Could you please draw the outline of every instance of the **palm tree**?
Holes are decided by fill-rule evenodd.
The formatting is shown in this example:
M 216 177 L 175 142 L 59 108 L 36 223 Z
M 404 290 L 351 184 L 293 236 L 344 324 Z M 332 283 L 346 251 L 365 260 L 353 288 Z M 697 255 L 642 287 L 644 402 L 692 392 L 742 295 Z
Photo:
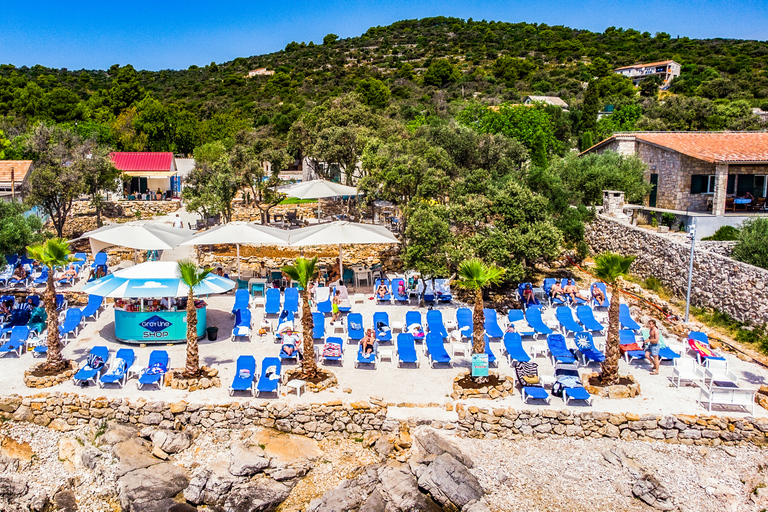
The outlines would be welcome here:
M 199 356 L 197 332 L 197 313 L 194 301 L 194 291 L 211 272 L 212 268 L 199 268 L 193 260 L 189 259 L 185 259 L 177 262 L 177 272 L 180 279 L 188 286 L 187 309 L 187 344 L 186 365 L 184 373 L 186 377 L 195 377 L 199 372 Z
M 619 379 L 618 370 L 618 365 L 620 357 L 619 328 L 619 318 L 621 283 L 622 277 L 626 275 L 630 266 L 634 260 L 636 256 L 624 256 L 614 253 L 604 253 L 595 258 L 596 266 L 594 272 L 595 276 L 608 284 L 612 289 L 609 310 L 609 326 L 606 344 L 606 357 L 601 366 L 602 370 L 601 381 L 604 385 L 612 385 L 617 384 Z
M 54 238 L 41 243 L 27 247 L 28 255 L 42 265 L 49 267 L 46 289 L 43 295 L 44 306 L 47 314 L 47 359 L 45 367 L 47 371 L 56 372 L 65 370 L 68 364 L 67 360 L 63 359 L 61 351 L 58 316 L 56 312 L 56 295 L 54 281 L 54 269 L 63 267 L 74 260 L 70 255 L 68 244 L 62 238 Z
M 473 352 L 477 354 L 481 354 L 485 352 L 484 328 L 483 294 L 483 289 L 493 284 L 499 283 L 505 271 L 501 268 L 495 265 L 488 265 L 476 258 L 463 261 L 459 266 L 458 271 L 459 280 L 457 283 L 458 286 L 475 292 L 473 316 Z
M 292 266 L 286 266 L 281 269 L 293 281 L 298 282 L 301 287 L 302 305 L 303 351 L 302 373 L 305 378 L 314 378 L 317 374 L 317 367 L 314 356 L 313 333 L 314 325 L 309 303 L 308 285 L 317 276 L 317 257 L 314 257 L 310 260 L 299 257 Z

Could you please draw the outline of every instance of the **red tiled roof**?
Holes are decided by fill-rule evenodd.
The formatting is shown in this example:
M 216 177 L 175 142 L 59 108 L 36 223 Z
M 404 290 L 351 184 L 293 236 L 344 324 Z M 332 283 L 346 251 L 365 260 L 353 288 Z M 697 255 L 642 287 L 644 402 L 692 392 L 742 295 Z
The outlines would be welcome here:
M 173 153 L 169 152 L 117 152 L 109 154 L 116 168 L 123 172 L 138 171 L 170 172 L 172 167 L 173 159 Z
M 700 160 L 712 163 L 764 162 L 768 161 L 768 133 L 764 132 L 635 132 L 631 133 L 619 133 L 583 152 L 583 154 L 618 137 L 630 137 L 662 147 L 667 148 Z
M 14 182 L 19 183 L 23 182 L 29 171 L 33 162 L 30 160 L 7 160 L 3 161 L 0 161 L 0 182 L 5 183 L 11 183 L 11 167 L 14 171 Z
M 617 70 L 628 69 L 642 67 L 648 67 L 657 66 L 674 62 L 675 61 L 669 60 L 665 61 L 664 61 L 649 63 L 644 63 L 627 66 L 620 67 L 614 69 Z

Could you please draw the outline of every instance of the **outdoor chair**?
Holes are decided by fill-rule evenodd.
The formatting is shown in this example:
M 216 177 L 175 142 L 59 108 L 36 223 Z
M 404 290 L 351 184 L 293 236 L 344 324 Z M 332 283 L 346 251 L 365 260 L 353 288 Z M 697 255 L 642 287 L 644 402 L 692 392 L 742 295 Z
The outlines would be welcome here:
M 262 361 L 262 369 L 261 374 L 256 385 L 256 396 L 259 396 L 263 393 L 275 393 L 276 396 L 279 396 L 279 388 L 281 380 L 281 367 L 282 363 L 280 358 L 274 357 L 265 357 Z
M 703 370 L 704 378 L 704 385 L 724 387 L 738 387 L 738 378 L 736 374 L 728 368 L 728 360 L 718 360 L 710 359 L 705 362 L 704 369 L 700 368 L 696 370 Z
M 331 291 L 329 287 L 317 287 L 314 292 L 316 305 L 318 312 L 325 314 L 330 314 L 332 311 L 332 303 L 330 295 Z
M 109 359 L 109 349 L 104 346 L 94 346 L 91 350 L 85 362 L 75 374 L 73 378 L 75 385 L 92 381 L 95 386 L 100 373 L 104 370 Z
M 529 324 L 525 317 L 523 310 L 517 309 L 511 309 L 508 313 L 508 324 L 513 326 L 515 332 L 519 333 L 521 337 L 529 336 L 534 337 L 536 336 L 536 332 Z
M 597 300 L 596 300 L 593 295 L 592 300 L 592 307 L 601 307 L 607 309 L 610 305 L 610 300 L 608 296 L 606 287 L 605 283 L 601 282 L 597 282 L 592 284 L 597 286 L 601 291 L 603 295 L 604 299 L 602 307 Z M 590 287 L 590 295 L 591 293 L 592 285 Z
M 412 334 L 408 333 L 399 333 L 396 340 L 397 348 L 396 347 L 398 362 L 398 367 L 402 367 L 402 363 L 411 364 L 415 364 L 418 369 L 419 365 L 419 362 L 414 343 L 414 338 Z
M 547 343 L 553 366 L 559 363 L 566 364 L 572 364 L 576 363 L 576 360 L 571 352 L 567 349 L 565 337 L 561 334 L 554 333 L 547 336 Z
M 374 349 L 368 356 L 364 355 L 363 350 L 362 344 L 358 345 L 358 349 L 357 356 L 355 362 L 355 368 L 359 368 L 361 364 L 371 365 L 375 371 L 378 357 L 377 350 L 377 343 L 374 343 Z
M 156 384 L 159 390 L 162 387 L 165 373 L 169 370 L 169 358 L 168 353 L 164 350 L 154 350 L 150 353 L 148 365 L 140 373 L 137 385 L 138 389 L 142 389 L 144 385 Z
M 700 367 L 697 361 L 691 358 L 680 359 L 674 360 L 672 382 L 678 389 L 680 386 L 682 381 L 689 381 L 703 385 L 703 381 L 704 377 L 703 373 L 699 372 Z
M 385 312 L 375 312 L 373 316 L 373 324 L 377 342 L 392 342 L 392 333 L 389 320 L 389 315 Z
M 485 344 L 484 353 L 487 354 L 489 367 L 497 366 L 497 359 L 495 355 L 491 349 L 489 336 L 486 334 L 484 337 L 484 346 Z
M 447 330 L 444 325 L 441 311 L 436 309 L 427 311 L 426 317 L 427 329 L 431 335 L 432 334 L 439 336 L 441 340 L 445 340 L 448 336 Z
M 520 333 L 514 332 L 516 333 L 504 333 L 503 342 L 506 356 L 511 367 L 514 361 L 523 362 L 527 362 L 531 360 L 530 356 L 524 349 L 522 345 L 522 339 Z
M 389 286 L 387 286 L 387 294 L 383 297 L 379 296 L 377 292 L 378 289 L 381 284 L 387 285 L 389 280 L 383 279 L 376 279 L 374 282 L 374 290 L 373 292 L 376 299 L 377 303 L 382 302 L 391 302 L 391 295 L 389 290 Z
M 538 366 L 536 362 L 519 361 L 514 363 L 515 375 L 517 383 L 521 386 L 521 395 L 524 402 L 527 403 L 529 399 L 542 400 L 549 404 L 551 397 L 544 388 L 538 374 Z
M 329 362 L 339 362 L 343 367 L 344 353 L 344 347 L 343 340 L 338 337 L 328 337 L 326 340 L 320 355 L 320 357 L 325 365 Z
M 83 320 L 87 319 L 92 317 L 94 320 L 98 319 L 99 313 L 103 305 L 103 297 L 96 295 L 89 295 L 88 301 L 85 307 L 81 309 L 81 315 Z
M 121 388 L 124 386 L 127 379 L 128 370 L 133 364 L 135 360 L 135 354 L 132 349 L 124 348 L 120 348 L 117 352 L 112 363 L 109 366 L 109 371 L 101 375 L 99 379 L 99 386 L 103 388 L 105 384 L 119 383 Z
M 577 297 L 572 299 L 569 294 L 567 297 L 568 301 L 575 305 L 583 305 L 588 304 L 589 300 L 582 299 Z M 575 286 L 576 282 L 575 279 L 569 278 L 563 278 L 561 281 L 561 286 L 564 290 L 567 285 L 569 280 L 573 280 Z M 578 292 L 578 287 L 577 290 Z
M 0 272 L 0 281 L 3 282 L 4 286 L 8 286 L 8 282 L 13 276 L 13 267 L 9 265 L 4 268 L 2 272 Z
M 422 322 L 422 314 L 418 311 L 407 311 L 405 317 L 404 327 L 406 331 L 413 335 L 414 341 L 419 342 L 423 341 L 425 334 L 424 325 Z
M 533 285 L 529 282 L 525 282 L 518 285 L 518 296 L 523 308 L 529 307 L 524 296 L 524 291 L 526 286 L 530 285 L 533 291 Z M 533 303 L 529 306 L 539 306 L 542 304 L 534 294 Z
M 525 310 L 525 317 L 530 327 L 534 330 L 537 335 L 541 334 L 548 335 L 553 333 L 553 330 L 551 329 L 543 322 L 541 314 L 541 309 L 532 307 Z
M 207 228 L 207 224 L 205 220 L 196 220 L 196 225 L 195 230 L 198 231 L 204 230 Z
M 473 313 L 471 309 L 465 307 L 463 308 L 458 308 L 456 312 L 457 325 L 462 338 L 472 339 L 473 335 Z
M 281 294 L 279 288 L 268 288 L 266 292 L 265 307 L 265 315 L 272 315 L 279 314 L 281 310 L 280 308 L 281 304 Z
M 362 314 L 358 313 L 351 313 L 346 317 L 347 327 L 347 335 L 349 343 L 358 343 L 365 336 L 365 332 Z
M 408 291 L 405 285 L 405 281 L 401 278 L 397 278 L 392 280 L 391 285 L 391 291 L 392 295 L 397 303 L 409 303 L 409 296 Z M 401 283 L 404 291 L 403 294 L 399 294 L 398 292 L 401 287 Z
M 659 354 L 660 360 L 675 360 L 680 359 L 681 355 L 670 348 L 668 344 L 663 335 L 659 331 L 659 339 L 660 347 Z M 647 340 L 649 336 L 649 329 L 641 329 L 641 335 L 643 340 Z
M 231 397 L 235 391 L 248 391 L 252 396 L 254 392 L 254 389 L 256 366 L 255 358 L 250 355 L 240 355 L 237 360 L 235 374 L 233 381 L 229 388 L 229 393 Z
M 555 308 L 555 315 L 560 325 L 562 333 L 567 336 L 569 332 L 574 334 L 585 331 L 574 319 L 571 308 L 566 307 Z
M 2 325 L 2 330 L 0 335 L 5 336 L 6 334 L 11 332 L 14 327 L 19 326 L 26 326 L 29 320 L 30 316 L 30 310 L 17 308 L 11 311 L 10 317 L 6 323 Z
M 585 331 L 601 333 L 604 331 L 604 326 L 595 319 L 592 308 L 587 305 L 581 305 L 576 307 L 576 315 L 579 321 L 583 326 Z
M 0 347 L 0 354 L 4 355 L 10 353 L 15 353 L 19 358 L 26 347 L 27 339 L 29 338 L 30 330 L 27 326 L 14 326 L 11 331 L 9 340 Z
M 550 306 L 556 307 L 559 306 L 567 306 L 566 300 L 558 298 L 551 297 L 550 292 L 552 287 L 558 280 L 554 278 L 544 278 L 542 287 L 548 299 Z
M 44 285 L 47 284 L 48 277 L 50 272 L 47 266 L 42 268 L 41 274 L 32 281 L 32 287 L 36 287 L 40 285 Z
M 605 361 L 605 355 L 595 347 L 592 335 L 588 332 L 583 332 L 575 334 L 574 341 L 582 360 L 582 364 L 586 366 L 590 361 L 601 362 Z
M 587 390 L 583 387 L 578 371 L 573 369 L 555 366 L 555 377 L 556 381 L 555 385 L 561 391 L 565 405 L 569 405 L 569 401 L 577 400 L 586 402 L 588 405 L 592 405 L 592 397 Z M 554 386 L 552 391 L 555 392 Z
M 496 310 L 487 308 L 483 310 L 484 316 L 484 326 L 485 334 L 490 338 L 496 338 L 501 339 L 504 334 L 498 323 L 498 318 Z
M 705 333 L 696 331 L 691 331 L 688 336 L 689 347 L 695 354 L 699 363 L 700 364 L 705 361 L 712 359 L 718 360 L 722 360 L 726 359 L 715 352 L 711 349 L 707 335 Z
M 338 307 L 340 312 L 344 313 L 348 313 L 352 309 L 352 305 L 349 296 L 348 290 L 346 286 L 342 285 L 334 286 L 334 294 L 337 290 L 339 293 L 339 300 L 340 302 Z
M 626 329 L 621 329 L 619 332 L 620 351 L 624 356 L 627 363 L 634 359 L 645 360 L 645 351 L 638 345 L 633 331 Z
M 425 352 L 428 358 L 431 367 L 434 368 L 435 363 L 444 363 L 448 364 L 452 367 L 451 357 L 446 350 L 442 339 L 439 334 L 431 332 L 426 335 L 425 348 Z
M 235 321 L 232 333 L 232 340 L 236 342 L 238 337 L 248 338 L 248 341 L 252 341 L 252 315 L 250 309 L 238 309 L 235 313 Z
M 299 292 L 297 288 L 286 288 L 284 295 L 284 302 L 283 309 L 290 311 L 297 314 L 299 310 Z
M 325 317 L 322 313 L 316 312 L 312 312 L 313 326 L 313 340 L 320 340 L 322 341 L 325 337 Z
M 629 307 L 625 304 L 620 304 L 619 317 L 620 325 L 622 329 L 628 329 L 634 331 L 638 331 L 642 328 L 635 320 L 631 318 Z
M 71 308 L 66 311 L 63 323 L 59 325 L 59 334 L 68 340 L 71 333 L 75 337 L 77 337 L 82 319 L 82 314 L 80 309 L 76 308 Z

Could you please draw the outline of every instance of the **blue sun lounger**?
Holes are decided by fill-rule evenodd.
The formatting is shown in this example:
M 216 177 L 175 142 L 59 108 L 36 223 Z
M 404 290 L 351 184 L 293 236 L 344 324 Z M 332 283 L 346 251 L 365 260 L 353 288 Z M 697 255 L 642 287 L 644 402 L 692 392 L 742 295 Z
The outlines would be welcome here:
M 563 334 L 567 336 L 569 332 L 573 334 L 584 331 L 583 327 L 574 320 L 571 309 L 567 307 L 560 307 L 555 309 L 555 315 L 561 327 Z
M 432 369 L 436 363 L 446 363 L 452 365 L 451 358 L 446 350 L 442 339 L 439 334 L 432 332 L 427 333 L 425 342 L 427 355 Z
M 87 259 L 86 253 L 80 252 L 74 254 L 74 258 L 71 263 L 79 274 L 85 264 Z
M 9 321 L 2 325 L 2 335 L 4 335 L 11 332 L 14 327 L 19 326 L 26 326 L 29 321 L 30 315 L 29 310 L 17 308 L 12 310 L 10 316 Z
M 232 383 L 230 386 L 229 391 L 230 397 L 237 391 L 248 391 L 252 396 L 254 391 L 254 387 L 256 366 L 256 362 L 254 357 L 250 355 L 242 355 L 237 358 L 235 375 Z
M 25 326 L 14 326 L 11 331 L 9 340 L 0 347 L 0 354 L 16 353 L 17 357 L 19 357 L 26 347 L 26 343 L 30 333 L 29 327 Z
M 473 338 L 473 313 L 471 309 L 464 307 L 462 308 L 458 308 L 456 312 L 457 324 L 459 330 L 463 338 Z
M 339 337 L 328 337 L 325 342 L 320 357 L 326 365 L 329 361 L 334 362 L 338 362 L 343 365 L 344 355 L 344 347 L 343 340 Z M 338 345 L 340 349 L 340 355 L 331 355 L 325 350 L 331 345 Z
M 588 361 L 602 362 L 605 361 L 605 355 L 596 348 L 591 333 L 587 332 L 576 333 L 574 341 L 582 358 L 582 363 L 586 366 Z
M 542 287 L 546 294 L 550 303 L 550 305 L 555 307 L 560 306 L 567 306 L 566 300 L 551 297 L 550 292 L 552 287 L 558 280 L 554 278 L 544 278 Z
M 322 313 L 316 312 L 312 312 L 313 328 L 313 340 L 323 340 L 325 336 L 325 317 Z
M 44 267 L 41 272 L 41 274 L 32 281 L 32 286 L 35 287 L 39 285 L 47 284 L 47 280 L 49 275 L 49 271 L 48 267 Z
M 280 313 L 281 309 L 281 294 L 279 288 L 268 288 L 265 295 L 265 315 L 275 315 Z
M 376 299 L 377 303 L 382 302 L 391 302 L 391 294 L 389 288 L 387 279 L 376 279 L 374 285 L 374 296 Z M 387 285 L 387 292 L 384 297 L 380 297 L 378 293 L 377 294 L 378 289 L 381 284 Z
M 674 360 L 680 358 L 681 354 L 674 352 L 670 347 L 666 345 L 666 342 L 660 332 L 660 340 L 659 340 L 662 345 L 659 350 L 659 354 L 660 360 Z M 649 337 L 649 329 L 641 329 L 641 335 L 644 341 Z
M 552 360 L 552 364 L 555 365 L 559 363 L 566 364 L 572 364 L 576 362 L 576 360 L 571 352 L 567 349 L 565 337 L 561 334 L 554 333 L 547 336 L 547 344 Z
M 274 393 L 279 397 L 279 388 L 281 377 L 281 359 L 277 357 L 267 357 L 262 359 L 262 368 L 261 375 L 256 386 L 256 394 L 258 397 L 262 393 Z
M 515 332 L 516 333 L 504 333 L 503 342 L 507 358 L 511 367 L 513 361 L 526 362 L 530 361 L 531 359 L 530 355 L 523 349 L 521 335 Z
M 91 381 L 96 384 L 98 376 L 104 369 L 109 359 L 109 349 L 105 346 L 96 346 L 92 348 L 86 361 L 75 374 L 73 377 L 75 384 Z
M 516 379 L 521 388 L 521 395 L 524 402 L 527 403 L 529 399 L 533 399 L 542 400 L 549 404 L 551 399 L 550 395 L 546 391 L 540 381 L 538 374 L 538 365 L 534 362 L 524 362 L 520 361 L 514 363 L 514 368 Z
M 641 349 L 637 343 L 635 335 L 633 331 L 626 329 L 621 329 L 619 332 L 620 351 L 624 354 L 626 362 L 629 363 L 631 359 L 638 359 L 643 360 L 645 357 L 645 351 Z
M 235 299 L 231 314 L 234 315 L 238 310 L 243 309 L 248 309 L 250 304 L 250 295 L 247 289 L 237 289 L 235 295 Z
M 82 314 L 79 308 L 71 308 L 66 311 L 64 321 L 59 327 L 60 336 L 64 336 L 67 340 L 70 334 L 73 334 L 75 338 L 78 333 L 80 325 L 82 321 Z
M 299 290 L 296 288 L 286 288 L 284 295 L 284 302 L 283 309 L 290 311 L 297 314 L 299 310 Z
M 376 369 L 377 357 L 376 344 L 374 344 L 374 349 L 372 353 L 367 356 L 363 354 L 362 344 L 358 346 L 357 356 L 355 362 L 355 368 L 359 368 L 359 364 L 368 364 L 373 365 L 373 369 Z
M 246 338 L 251 342 L 252 330 L 252 315 L 251 310 L 246 308 L 247 309 L 238 309 L 235 313 L 235 321 L 232 332 L 232 340 L 236 341 L 238 337 Z
M 619 317 L 620 325 L 622 329 L 628 329 L 634 331 L 638 331 L 642 328 L 635 320 L 631 318 L 629 307 L 625 304 L 620 304 Z
M 401 277 L 396 279 L 392 280 L 390 289 L 393 297 L 397 303 L 409 303 L 409 296 L 405 281 Z M 400 283 L 403 283 L 405 293 L 401 295 L 398 292 Z
M 541 306 L 541 302 L 534 295 L 533 299 L 533 303 L 529 306 L 526 302 L 524 295 L 525 286 L 530 285 L 532 290 L 534 288 L 531 282 L 525 282 L 518 285 L 518 296 L 523 308 L 531 307 L 536 306 Z
M 85 307 L 81 309 L 81 315 L 83 320 L 90 318 L 98 319 L 99 313 L 102 307 L 103 303 L 103 297 L 96 295 L 89 295 L 87 303 Z
M 490 338 L 502 338 L 504 333 L 498 323 L 498 317 L 497 312 L 493 309 L 487 308 L 483 310 L 484 316 L 484 326 L 485 334 Z
M 162 386 L 165 373 L 168 371 L 169 361 L 168 353 L 164 350 L 153 350 L 150 354 L 148 364 L 141 372 L 138 379 L 137 388 L 142 389 L 144 385 L 156 384 L 160 390 Z
M 392 341 L 392 334 L 388 314 L 385 312 L 375 312 L 373 316 L 373 323 L 376 339 L 380 342 L 388 342 Z
M 524 315 L 523 310 L 517 309 L 511 309 L 508 313 L 508 320 L 509 324 L 514 324 L 518 322 L 523 322 L 528 323 Z M 529 325 L 526 329 L 521 331 L 516 329 L 516 331 L 521 337 L 526 336 L 536 337 L 536 332 Z
M 119 383 L 121 388 L 125 385 L 128 370 L 133 364 L 135 360 L 135 354 L 132 349 L 122 348 L 117 351 L 113 362 L 110 365 L 109 371 L 101 375 L 99 379 L 99 386 L 103 388 L 105 384 Z
M 595 318 L 591 307 L 587 305 L 581 305 L 576 307 L 576 315 L 579 321 L 583 326 L 586 331 L 603 333 L 604 329 L 604 326 L 598 322 Z
M 91 265 L 91 268 L 96 269 L 101 266 L 107 267 L 108 261 L 108 256 L 106 252 L 98 252 L 94 257 L 94 261 Z
M 430 334 L 434 334 L 439 336 L 441 340 L 447 339 L 448 335 L 447 331 L 444 325 L 441 311 L 436 309 L 427 311 L 426 318 L 427 328 Z
M 358 343 L 365 336 L 365 332 L 362 314 L 358 313 L 351 313 L 346 317 L 347 327 L 347 335 L 349 343 Z
M 575 299 L 571 299 L 570 294 L 569 296 L 568 294 L 567 299 L 575 305 L 585 305 L 590 301 L 576 297 Z M 564 290 L 567 285 L 569 280 L 569 279 L 564 277 L 561 281 L 561 286 Z M 572 281 L 574 281 L 574 285 L 576 284 L 575 280 Z
M 589 405 L 592 405 L 592 397 L 586 389 L 582 385 L 578 370 L 567 368 L 561 368 L 556 366 L 555 371 L 555 375 L 556 383 L 562 385 L 563 399 L 567 406 L 571 400 L 584 401 Z
M 406 331 L 413 325 L 418 325 L 421 329 L 421 336 L 413 336 L 415 342 L 423 343 L 425 332 L 424 325 L 422 321 L 422 316 L 420 311 L 407 311 L 405 317 L 405 325 L 404 327 Z
M 543 322 L 540 308 L 534 308 L 532 307 L 527 309 L 525 313 L 525 317 L 527 321 L 531 328 L 533 328 L 536 334 L 541 334 L 548 335 L 553 333 L 553 330 L 551 329 Z
M 485 354 L 488 356 L 488 360 L 489 366 L 498 366 L 497 359 L 495 355 L 492 351 L 490 345 L 490 339 L 488 335 L 484 335 L 485 350 Z
M 403 363 L 415 364 L 418 369 L 419 363 L 415 347 L 413 334 L 407 333 L 399 333 L 396 339 L 397 349 L 398 367 L 401 367 Z
M 592 284 L 597 286 L 602 292 L 605 299 L 602 306 L 599 303 L 593 296 L 591 301 L 593 307 L 597 307 L 608 308 L 610 305 L 610 300 L 608 296 L 606 287 L 605 283 L 601 282 L 596 282 Z M 590 285 L 590 296 L 592 288 Z

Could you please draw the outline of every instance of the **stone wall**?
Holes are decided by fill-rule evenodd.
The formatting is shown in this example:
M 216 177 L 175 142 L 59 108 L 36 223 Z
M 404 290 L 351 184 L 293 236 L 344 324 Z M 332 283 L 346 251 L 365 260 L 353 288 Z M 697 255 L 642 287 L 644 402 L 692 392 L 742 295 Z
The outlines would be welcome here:
M 697 241 L 697 246 L 699 246 L 704 250 L 718 254 L 727 257 L 731 257 L 734 248 L 738 242 L 736 241 Z
M 395 406 L 378 400 L 344 403 L 339 400 L 318 404 L 297 404 L 280 401 L 257 401 L 211 405 L 191 404 L 184 401 L 173 403 L 87 397 L 68 393 L 42 393 L 31 397 L 9 396 L 0 398 L 0 419 L 31 422 L 59 430 L 67 430 L 83 425 L 112 419 L 141 427 L 146 426 L 182 430 L 191 425 L 206 428 L 246 428 L 252 426 L 262 426 L 320 439 L 334 435 L 357 438 L 369 431 L 395 431 L 400 422 L 386 419 L 388 407 Z M 421 419 L 416 422 L 456 432 L 459 436 L 512 439 L 524 436 L 548 437 L 555 436 L 605 438 L 620 438 L 626 440 L 666 440 L 673 443 L 708 445 L 728 445 L 752 443 L 762 445 L 768 443 L 768 418 L 732 418 L 712 416 L 611 414 L 602 412 L 541 409 L 533 411 L 518 411 L 511 409 L 486 409 L 457 403 L 458 421 L 450 422 Z M 438 404 L 396 404 L 401 406 L 438 407 Z M 446 409 L 453 410 L 453 405 L 449 404 Z M 423 412 L 419 417 L 428 418 Z
M 713 308 L 727 313 L 737 320 L 759 325 L 768 322 L 768 271 L 700 248 L 698 243 L 695 251 L 691 301 L 693 305 Z M 690 244 L 677 241 L 651 231 L 620 222 L 598 214 L 595 220 L 585 227 L 585 238 L 595 254 L 608 251 L 638 256 L 629 271 L 642 278 L 655 277 L 678 296 L 684 297 L 687 289 L 687 272 L 690 255 Z
M 159 215 L 166 215 L 177 211 L 182 204 L 178 201 L 114 201 L 105 203 L 102 209 L 102 216 L 105 218 L 136 218 L 136 210 L 141 213 L 142 218 L 148 218 Z M 95 216 L 96 213 L 95 208 L 91 207 L 90 201 L 74 201 L 70 215 L 75 216 Z

